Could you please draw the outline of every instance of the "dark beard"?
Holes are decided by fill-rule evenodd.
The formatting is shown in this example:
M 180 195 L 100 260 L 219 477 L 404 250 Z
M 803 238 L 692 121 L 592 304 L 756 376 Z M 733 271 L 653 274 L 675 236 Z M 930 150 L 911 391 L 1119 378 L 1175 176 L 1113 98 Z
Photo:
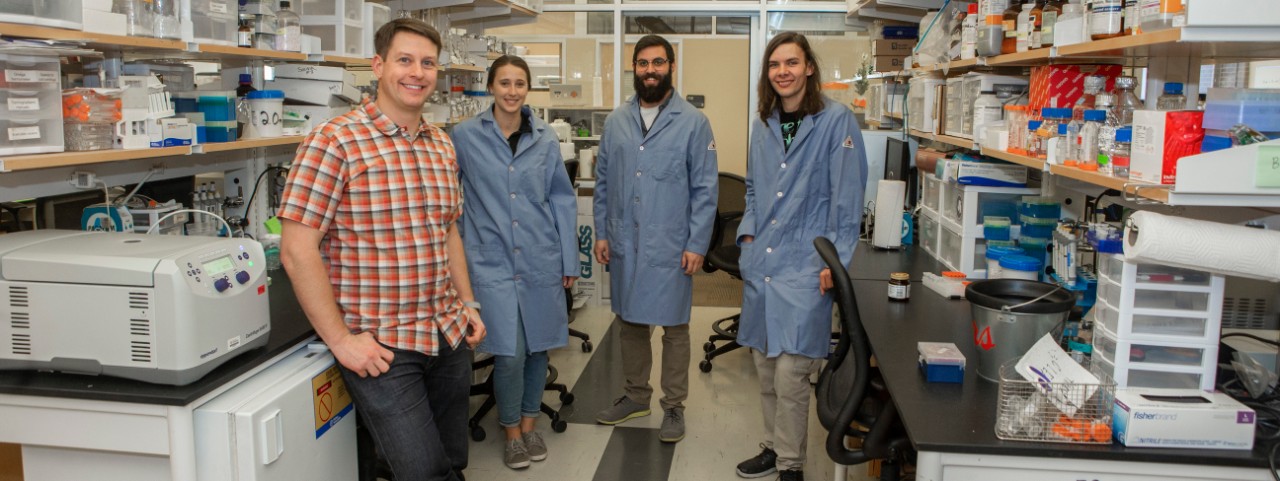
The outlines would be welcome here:
M 673 87 L 670 75 L 662 75 L 654 73 L 643 76 L 635 76 L 633 80 L 634 88 L 637 95 L 640 100 L 646 103 L 656 103 L 662 100 Z M 646 77 L 659 78 L 658 84 L 652 87 L 646 86 L 644 82 Z

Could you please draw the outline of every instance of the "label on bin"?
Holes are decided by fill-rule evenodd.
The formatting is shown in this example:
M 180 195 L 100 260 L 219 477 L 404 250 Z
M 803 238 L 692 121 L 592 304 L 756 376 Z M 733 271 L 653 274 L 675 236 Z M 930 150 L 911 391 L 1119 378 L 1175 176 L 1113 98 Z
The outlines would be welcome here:
M 1086 369 L 1079 365 L 1064 352 L 1051 334 L 1046 334 L 1029 349 L 1015 365 L 1015 370 L 1026 380 L 1035 384 L 1039 391 L 1060 410 L 1069 417 L 1075 416 L 1076 411 L 1087 403 L 1099 386 L 1100 380 Z
M 35 98 L 10 98 L 8 101 L 8 109 L 11 111 L 36 111 L 40 110 L 39 103 L 39 99 Z
M 11 141 L 28 140 L 41 139 L 40 126 L 31 126 L 27 127 L 8 128 L 8 139 Z
M 5 70 L 5 80 L 10 83 L 57 83 L 59 80 L 59 71 L 35 70 Z
M 214 13 L 224 14 L 228 13 L 227 4 L 222 2 L 211 2 L 209 5 L 209 12 Z

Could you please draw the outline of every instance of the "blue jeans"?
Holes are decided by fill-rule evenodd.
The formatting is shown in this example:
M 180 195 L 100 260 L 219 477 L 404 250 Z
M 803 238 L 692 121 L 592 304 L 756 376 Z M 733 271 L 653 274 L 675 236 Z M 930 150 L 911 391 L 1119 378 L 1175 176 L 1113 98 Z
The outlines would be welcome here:
M 517 427 L 522 417 L 535 417 L 539 416 L 547 376 L 548 356 L 546 352 L 528 353 L 522 315 L 518 313 L 515 352 L 514 356 L 495 355 L 494 374 L 494 390 L 500 425 L 504 427 Z
M 459 481 L 468 461 L 468 399 L 470 387 L 471 359 L 470 352 L 463 343 L 454 350 L 441 336 L 438 341 L 441 346 L 437 356 L 387 347 L 395 354 L 389 370 L 377 377 L 360 377 L 339 364 L 345 382 L 354 400 L 356 411 L 372 434 L 378 450 L 387 461 L 396 479 L 410 481 L 426 480 Z

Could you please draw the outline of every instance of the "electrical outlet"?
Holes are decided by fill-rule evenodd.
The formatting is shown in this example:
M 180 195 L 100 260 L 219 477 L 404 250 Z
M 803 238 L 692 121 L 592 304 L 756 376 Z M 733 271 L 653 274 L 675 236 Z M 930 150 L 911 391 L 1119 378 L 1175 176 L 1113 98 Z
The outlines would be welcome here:
M 81 171 L 76 171 L 71 174 L 70 183 L 77 188 L 84 189 L 90 189 L 96 187 L 97 180 L 96 176 L 93 172 Z

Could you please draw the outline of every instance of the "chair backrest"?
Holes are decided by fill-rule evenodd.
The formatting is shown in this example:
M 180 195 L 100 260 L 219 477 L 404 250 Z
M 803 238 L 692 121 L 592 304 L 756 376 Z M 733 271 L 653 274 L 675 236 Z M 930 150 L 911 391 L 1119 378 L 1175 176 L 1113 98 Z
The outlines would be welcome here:
M 850 427 L 867 397 L 871 381 L 870 359 L 872 354 L 860 317 L 852 283 L 846 267 L 841 262 L 836 248 L 827 238 L 817 237 L 813 242 L 819 255 L 832 272 L 833 290 L 838 310 L 841 328 L 838 344 L 821 373 L 817 388 L 817 409 L 820 421 L 828 431 L 826 446 L 828 454 L 835 463 L 846 465 L 861 464 L 872 459 L 885 458 L 906 440 L 888 439 L 892 425 L 897 421 L 896 408 L 889 401 L 876 418 L 859 451 L 845 448 L 844 437 L 855 434 Z
M 718 193 L 717 206 L 710 249 L 735 243 L 738 225 L 746 207 L 746 186 L 745 179 L 739 175 L 720 171 L 718 175 Z

